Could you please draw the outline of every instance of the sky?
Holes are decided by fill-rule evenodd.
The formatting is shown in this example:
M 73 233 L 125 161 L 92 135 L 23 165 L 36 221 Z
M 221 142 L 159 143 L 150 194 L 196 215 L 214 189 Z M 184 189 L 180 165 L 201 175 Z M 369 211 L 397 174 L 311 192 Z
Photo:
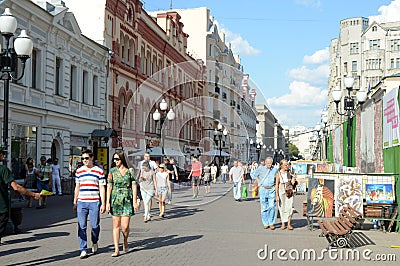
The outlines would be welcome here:
M 329 47 L 331 40 L 338 37 L 341 20 L 354 17 L 366 17 L 381 22 L 400 21 L 400 0 L 353 0 L 349 1 L 339 0 L 253 0 L 249 1 L 235 0 L 172 0 L 172 9 L 178 9 L 202 7 L 208 7 L 219 26 L 219 30 L 225 33 L 227 42 L 231 43 L 233 52 L 239 55 L 245 73 L 249 74 L 253 84 L 257 86 L 259 91 L 256 102 L 266 102 L 281 125 L 292 127 L 297 126 L 314 127 L 320 120 L 322 111 L 327 102 L 327 91 L 329 72 Z M 143 0 L 145 11 L 165 10 L 170 8 L 171 0 Z M 64 0 L 68 6 L 79 3 L 80 11 L 91 9 L 84 6 L 86 1 L 72 0 Z M 78 23 L 82 23 L 82 18 L 77 17 Z

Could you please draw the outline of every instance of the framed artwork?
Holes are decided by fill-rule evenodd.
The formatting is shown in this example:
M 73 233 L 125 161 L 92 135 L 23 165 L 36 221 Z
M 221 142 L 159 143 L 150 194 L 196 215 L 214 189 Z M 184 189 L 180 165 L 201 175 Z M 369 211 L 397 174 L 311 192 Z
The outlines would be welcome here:
M 369 204 L 392 204 L 394 201 L 393 185 L 391 184 L 368 184 L 368 182 L 365 186 L 366 203 Z
M 308 181 L 308 185 L 307 208 L 306 215 L 309 216 L 314 217 L 331 218 L 333 214 L 334 196 L 334 179 L 327 179 L 331 177 L 330 176 L 326 179 L 322 178 L 310 178 Z
M 307 182 L 305 181 L 298 181 L 298 184 L 296 190 L 297 193 L 306 193 L 307 189 Z
M 307 172 L 307 165 L 303 163 L 297 163 L 295 166 L 295 174 L 299 175 L 306 174 Z
M 338 217 L 340 212 L 344 206 L 349 206 L 354 208 L 359 212 L 363 213 L 363 175 L 340 175 L 338 179 L 336 179 L 335 188 L 336 186 L 335 193 L 335 213 Z

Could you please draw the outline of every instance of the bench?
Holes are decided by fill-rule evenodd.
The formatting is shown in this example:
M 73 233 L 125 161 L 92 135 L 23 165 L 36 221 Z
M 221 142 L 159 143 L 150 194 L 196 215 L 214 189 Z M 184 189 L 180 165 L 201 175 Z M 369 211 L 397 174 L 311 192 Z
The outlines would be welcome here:
M 322 232 L 320 235 L 322 237 L 326 237 L 329 243 L 328 248 L 329 249 L 333 246 L 340 248 L 347 247 L 352 247 L 350 242 L 353 230 L 358 220 L 362 217 L 362 213 L 359 212 L 352 207 L 344 206 L 340 212 L 339 216 L 332 220 L 318 220 L 318 224 Z

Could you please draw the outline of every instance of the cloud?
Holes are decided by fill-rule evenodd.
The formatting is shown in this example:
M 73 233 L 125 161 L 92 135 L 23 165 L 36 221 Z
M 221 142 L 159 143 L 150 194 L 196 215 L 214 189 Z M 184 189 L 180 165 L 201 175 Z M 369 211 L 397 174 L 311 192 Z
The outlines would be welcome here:
M 296 0 L 295 2 L 301 5 L 312 7 L 317 7 L 317 8 L 321 7 L 321 1 L 319 0 Z
M 378 11 L 380 14 L 376 16 L 371 16 L 368 18 L 372 21 L 374 20 L 380 23 L 390 22 L 399 21 L 400 19 L 400 0 L 393 0 L 388 6 L 383 5 L 379 7 Z
M 250 45 L 250 44 L 247 40 L 243 39 L 241 35 L 234 33 L 220 24 L 215 19 L 214 23 L 217 24 L 218 28 L 219 31 L 225 34 L 225 39 L 226 43 L 231 43 L 231 48 L 234 54 L 253 56 L 257 55 L 261 53 L 261 51 L 257 49 Z
M 326 84 L 329 77 L 329 75 L 330 69 L 329 64 L 323 64 L 314 69 L 307 68 L 306 66 L 302 66 L 299 68 L 291 69 L 289 72 L 289 76 L 295 80 L 307 82 L 313 84 Z
M 328 91 L 324 89 L 312 86 L 308 83 L 300 81 L 293 81 L 289 86 L 290 93 L 284 95 L 280 97 L 274 97 L 267 100 L 268 104 L 273 107 L 275 106 L 282 107 L 294 107 L 292 108 L 301 107 L 308 107 L 319 106 L 324 105 L 327 101 L 327 97 Z
M 320 64 L 329 61 L 330 57 L 330 54 L 329 47 L 324 48 L 326 49 L 316 51 L 315 53 L 310 56 L 306 55 L 304 56 L 303 61 L 304 64 L 309 64 L 307 65 L 314 64 Z

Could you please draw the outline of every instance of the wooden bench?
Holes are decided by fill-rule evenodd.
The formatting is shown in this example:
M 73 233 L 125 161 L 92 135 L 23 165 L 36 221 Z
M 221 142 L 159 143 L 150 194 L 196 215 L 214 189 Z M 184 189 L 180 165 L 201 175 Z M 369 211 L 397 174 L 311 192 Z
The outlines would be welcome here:
M 351 207 L 343 207 L 338 217 L 333 220 L 318 220 L 318 224 L 323 232 L 319 235 L 322 237 L 326 237 L 329 243 L 328 248 L 329 249 L 333 246 L 341 248 L 346 247 L 351 247 L 350 241 L 353 230 L 358 220 L 358 219 L 362 218 L 362 213 L 358 212 L 358 211 Z

